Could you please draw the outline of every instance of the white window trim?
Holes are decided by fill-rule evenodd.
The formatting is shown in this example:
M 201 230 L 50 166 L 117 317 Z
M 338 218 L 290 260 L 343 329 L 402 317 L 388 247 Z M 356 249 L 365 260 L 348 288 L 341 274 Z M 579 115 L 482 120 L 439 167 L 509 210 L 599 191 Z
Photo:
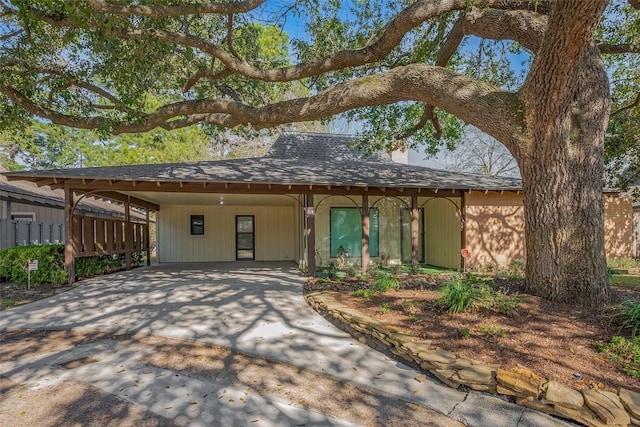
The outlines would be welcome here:
M 11 219 L 13 220 L 17 220 L 35 222 L 36 220 L 36 213 L 34 212 L 11 212 Z M 18 216 L 23 217 L 30 216 L 31 218 L 32 219 L 22 218 L 14 218 L 14 216 Z

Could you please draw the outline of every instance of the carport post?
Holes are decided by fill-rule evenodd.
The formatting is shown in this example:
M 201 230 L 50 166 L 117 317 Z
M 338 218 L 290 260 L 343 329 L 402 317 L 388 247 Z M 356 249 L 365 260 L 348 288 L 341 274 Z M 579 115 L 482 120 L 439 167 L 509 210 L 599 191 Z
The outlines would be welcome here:
M 129 196 L 127 196 L 127 201 L 124 202 L 125 214 L 125 266 L 127 271 L 131 270 L 131 262 L 133 247 L 133 237 L 131 220 L 130 215 L 130 209 Z
M 145 207 L 146 227 L 146 232 L 144 237 L 145 239 L 145 246 L 147 254 L 147 258 L 146 262 L 147 266 L 151 266 L 151 261 L 150 238 L 150 212 L 149 207 Z
M 2 235 L 3 237 L 0 243 L 0 249 L 5 249 L 13 246 L 13 242 L 16 239 L 10 240 L 11 224 L 12 222 L 11 211 L 12 210 L 10 198 L 6 203 L 6 220 L 4 223 L 4 229 Z
M 410 226 L 411 236 L 412 266 L 418 264 L 419 248 L 419 219 L 418 196 L 411 196 L 411 222 Z
M 315 255 L 315 211 L 313 194 L 307 194 L 305 211 L 307 224 L 306 234 L 307 240 L 307 255 L 308 273 L 308 277 L 315 277 L 316 272 Z
M 65 197 L 64 208 L 64 239 L 65 243 L 64 250 L 64 260 L 68 283 L 71 284 L 75 282 L 74 248 L 73 237 L 73 226 L 72 221 L 74 204 L 73 199 L 74 191 L 67 185 L 65 185 L 64 190 Z
M 369 214 L 368 195 L 363 195 L 362 198 L 362 274 L 367 275 L 370 258 L 370 249 L 369 245 L 370 235 L 370 219 Z

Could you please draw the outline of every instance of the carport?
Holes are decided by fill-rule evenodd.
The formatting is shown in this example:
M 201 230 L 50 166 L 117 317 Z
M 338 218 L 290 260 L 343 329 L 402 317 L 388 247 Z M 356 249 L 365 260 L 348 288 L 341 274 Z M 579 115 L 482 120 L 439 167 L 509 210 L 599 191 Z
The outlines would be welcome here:
M 227 261 L 240 259 L 238 249 L 242 245 L 251 245 L 251 226 L 240 239 L 239 217 L 250 224 L 261 219 L 251 211 L 261 209 L 274 220 L 261 228 L 272 231 L 271 240 L 282 229 L 296 237 L 287 242 L 271 244 L 287 248 L 278 255 L 260 258 L 267 261 L 292 260 L 310 276 L 315 276 L 317 255 L 325 251 L 324 259 L 335 258 L 335 250 L 318 244 L 318 218 L 328 224 L 327 209 L 346 209 L 344 203 L 354 207 L 360 220 L 352 223 L 352 244 L 357 246 L 360 265 L 365 275 L 371 260 L 372 209 L 379 209 L 388 200 L 395 200 L 397 205 L 391 218 L 398 218 L 382 241 L 410 253 L 410 263 L 417 264 L 427 245 L 420 232 L 421 209 L 436 207 L 438 200 L 446 202 L 426 217 L 431 221 L 429 242 L 434 251 L 447 251 L 449 269 L 461 266 L 460 248 L 465 247 L 465 197 L 472 192 L 487 195 L 519 194 L 520 182 L 516 179 L 472 175 L 432 169 L 393 162 L 386 153 L 368 154 L 352 148 L 355 137 L 343 135 L 299 134 L 282 134 L 265 157 L 201 162 L 14 172 L 5 173 L 10 180 L 22 179 L 65 191 L 65 263 L 70 283 L 74 280 L 74 261 L 76 257 L 117 253 L 125 253 L 127 269 L 131 268 L 131 253 L 149 251 L 149 220 L 151 212 L 158 212 L 160 231 L 190 237 L 176 242 L 178 252 L 199 245 L 204 247 L 235 248 L 235 258 L 222 250 L 201 261 Z M 75 215 L 76 206 L 85 197 L 110 199 L 124 204 L 125 218 L 122 222 Z M 234 197 L 243 210 L 229 213 L 235 217 L 235 225 L 225 225 L 208 237 L 205 231 L 221 221 L 223 211 Z M 267 198 L 286 200 L 292 210 L 286 219 L 278 213 L 275 202 L 263 203 Z M 325 225 L 320 230 L 322 240 L 332 239 L 333 229 Z M 163 214 L 173 208 L 178 219 L 172 223 L 164 220 Z M 132 221 L 132 209 L 145 216 L 146 222 Z M 247 252 L 247 259 L 260 259 L 255 253 Z M 235 234 L 223 233 L 231 227 L 236 227 Z M 405 239 L 401 234 L 405 227 L 408 233 Z M 159 246 L 160 262 L 163 247 Z

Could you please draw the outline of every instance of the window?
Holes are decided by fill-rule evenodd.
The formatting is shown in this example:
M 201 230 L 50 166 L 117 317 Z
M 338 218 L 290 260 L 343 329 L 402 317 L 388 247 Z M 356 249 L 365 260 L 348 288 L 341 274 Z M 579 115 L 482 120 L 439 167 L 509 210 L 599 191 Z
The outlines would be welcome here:
M 359 208 L 331 208 L 330 213 L 330 235 L 331 257 L 337 257 L 340 246 L 348 253 L 350 257 L 362 257 L 362 231 L 361 212 Z M 377 207 L 369 210 L 370 229 L 369 232 L 369 248 L 370 256 L 374 257 L 378 256 L 379 248 L 379 217 Z
M 36 214 L 32 212 L 21 212 L 17 213 L 12 213 L 11 215 L 11 219 L 15 220 L 30 221 L 35 221 L 35 218 Z
M 190 218 L 190 223 L 191 235 L 204 235 L 204 215 L 191 215 Z

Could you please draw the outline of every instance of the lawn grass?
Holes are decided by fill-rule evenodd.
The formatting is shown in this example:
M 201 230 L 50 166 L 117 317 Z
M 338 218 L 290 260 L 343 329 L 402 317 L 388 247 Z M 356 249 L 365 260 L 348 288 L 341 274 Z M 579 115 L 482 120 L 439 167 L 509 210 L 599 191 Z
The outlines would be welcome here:
M 428 265 L 419 265 L 418 267 L 417 274 L 424 275 L 428 275 L 437 274 L 456 271 L 450 269 Z M 404 264 L 388 268 L 381 268 L 377 271 L 382 274 L 390 274 L 394 272 L 401 274 L 411 274 L 412 270 L 412 266 L 409 264 Z M 318 266 L 316 272 L 316 277 L 321 278 L 329 277 L 327 273 L 328 268 L 324 266 Z M 336 273 L 338 278 L 347 278 L 347 272 L 340 270 Z
M 640 275 L 634 274 L 613 274 L 611 277 L 611 284 L 619 286 L 630 287 L 640 287 Z

